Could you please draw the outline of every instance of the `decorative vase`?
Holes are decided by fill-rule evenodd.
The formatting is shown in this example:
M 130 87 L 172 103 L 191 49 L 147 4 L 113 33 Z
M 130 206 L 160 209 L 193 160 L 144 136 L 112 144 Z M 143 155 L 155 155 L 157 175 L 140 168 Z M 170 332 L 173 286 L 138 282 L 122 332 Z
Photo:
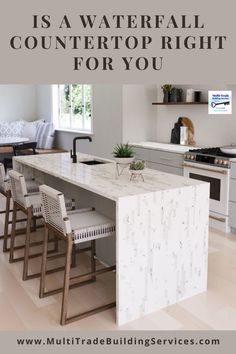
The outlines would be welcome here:
M 164 103 L 168 103 L 170 99 L 170 93 L 166 91 L 165 93 L 164 91 L 163 101 Z
M 180 88 L 173 88 L 170 95 L 170 102 L 175 102 L 173 103 L 180 102 L 182 101 L 182 94 L 183 90 Z

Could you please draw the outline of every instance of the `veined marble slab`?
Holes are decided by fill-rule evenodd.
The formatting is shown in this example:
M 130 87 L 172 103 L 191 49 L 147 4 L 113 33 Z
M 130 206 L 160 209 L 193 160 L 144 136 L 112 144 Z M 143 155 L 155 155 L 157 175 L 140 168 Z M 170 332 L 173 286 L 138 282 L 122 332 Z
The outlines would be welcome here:
M 208 216 L 209 212 L 208 185 L 199 185 L 182 188 L 120 199 L 118 205 L 117 226 L 119 234 L 117 241 L 117 262 L 119 271 L 117 284 L 119 297 L 118 323 L 123 324 L 127 322 L 200 293 L 206 291 L 207 287 L 208 243 Z
M 43 183 L 45 174 L 55 176 L 71 185 L 79 187 L 96 194 L 98 200 L 102 196 L 113 201 L 116 211 L 116 318 L 117 324 L 121 325 L 147 314 L 200 293 L 207 290 L 208 237 L 209 193 L 209 184 L 207 183 L 148 169 L 143 172 L 145 181 L 130 181 L 130 174 L 128 170 L 120 177 L 116 176 L 115 163 L 108 160 L 107 164 L 91 166 L 80 163 L 72 164 L 68 153 L 19 157 L 14 157 L 14 168 L 25 174 L 32 174 Z M 94 156 L 79 154 L 79 159 L 94 159 Z M 104 249 L 106 245 L 104 240 Z
M 138 147 L 151 149 L 156 150 L 162 150 L 170 152 L 178 153 L 183 154 L 191 149 L 200 149 L 200 147 L 189 145 L 184 145 L 169 143 L 164 143 L 148 141 L 143 141 L 145 142 L 132 143 L 131 145 Z
M 150 169 L 146 169 L 143 171 L 144 181 L 138 180 L 130 181 L 130 175 L 128 167 L 120 177 L 117 177 L 115 165 L 114 161 L 101 158 L 85 154 L 78 154 L 79 160 L 81 161 L 95 159 L 103 160 L 109 163 L 97 165 L 88 165 L 81 163 L 72 164 L 69 153 L 59 153 L 57 154 L 49 154 L 14 157 L 14 165 L 16 167 L 18 162 L 35 169 L 61 179 L 65 181 L 86 189 L 110 199 L 117 201 L 119 198 L 129 196 L 164 190 L 168 190 L 188 186 L 198 185 L 205 182 L 197 181 L 179 176 Z

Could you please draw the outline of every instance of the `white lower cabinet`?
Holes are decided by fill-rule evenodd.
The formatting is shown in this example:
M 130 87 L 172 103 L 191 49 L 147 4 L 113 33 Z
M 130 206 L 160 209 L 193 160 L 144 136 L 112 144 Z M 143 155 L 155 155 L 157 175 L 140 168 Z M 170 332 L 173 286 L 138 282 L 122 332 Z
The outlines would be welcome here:
M 147 161 L 149 161 L 149 154 L 150 150 L 145 148 L 140 148 L 137 147 L 133 148 L 133 149 L 135 153 L 135 158 Z
M 229 204 L 229 226 L 235 229 L 236 229 L 236 202 L 234 202 L 230 201 Z
M 147 162 L 147 168 L 148 168 L 161 171 L 164 172 L 178 175 L 183 176 L 183 168 L 179 168 L 162 164 L 150 162 Z
M 229 206 L 229 226 L 233 228 L 234 229 L 236 229 L 236 163 L 231 163 L 230 187 L 229 196 L 229 201 L 230 199 Z
M 183 176 L 183 154 L 175 153 L 162 150 L 157 150 L 138 147 L 133 148 L 135 152 L 135 156 L 137 159 L 141 159 L 146 161 L 147 167 L 153 169 L 168 173 L 179 175 Z

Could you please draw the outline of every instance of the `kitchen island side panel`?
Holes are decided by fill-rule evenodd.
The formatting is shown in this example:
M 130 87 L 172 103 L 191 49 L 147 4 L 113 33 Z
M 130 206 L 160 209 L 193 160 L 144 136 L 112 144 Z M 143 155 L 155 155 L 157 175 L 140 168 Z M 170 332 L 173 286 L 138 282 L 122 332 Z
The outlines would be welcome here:
M 165 307 L 205 291 L 207 287 L 208 243 L 209 187 L 207 183 L 199 185 L 150 193 L 142 195 L 120 198 L 117 205 L 117 303 L 117 324 L 121 325 L 141 317 L 146 314 Z

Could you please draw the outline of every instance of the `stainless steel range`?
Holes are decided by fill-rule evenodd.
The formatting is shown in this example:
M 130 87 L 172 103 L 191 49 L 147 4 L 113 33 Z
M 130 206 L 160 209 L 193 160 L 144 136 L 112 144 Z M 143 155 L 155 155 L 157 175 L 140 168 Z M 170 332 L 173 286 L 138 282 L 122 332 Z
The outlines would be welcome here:
M 195 179 L 204 181 L 210 183 L 210 226 L 211 226 L 225 232 L 229 232 L 230 228 L 228 223 L 229 215 L 229 194 L 230 172 L 231 164 L 230 159 L 236 156 L 223 153 L 220 148 L 210 148 L 193 150 L 189 150 L 189 152 L 185 153 L 184 160 L 184 176 Z

